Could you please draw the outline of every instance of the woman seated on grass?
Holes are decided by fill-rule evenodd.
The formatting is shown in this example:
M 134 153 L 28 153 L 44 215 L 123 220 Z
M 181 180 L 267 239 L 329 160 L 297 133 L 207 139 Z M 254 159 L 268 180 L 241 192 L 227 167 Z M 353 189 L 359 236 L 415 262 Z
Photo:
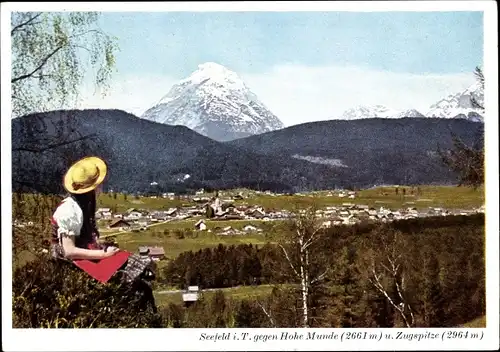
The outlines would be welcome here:
M 64 177 L 63 185 L 69 194 L 57 208 L 52 217 L 53 232 L 52 253 L 54 257 L 72 260 L 94 260 L 103 259 L 114 255 L 120 250 L 115 247 L 101 247 L 97 241 L 99 234 L 95 221 L 96 199 L 101 190 L 103 182 L 107 173 L 107 166 L 101 158 L 91 157 L 80 160 L 71 166 Z
M 53 227 L 51 253 L 54 258 L 68 260 L 100 260 L 113 256 L 121 250 L 112 246 L 108 247 L 98 243 L 99 233 L 95 222 L 96 202 L 97 196 L 101 190 L 102 184 L 107 174 L 107 165 L 102 159 L 95 157 L 88 157 L 78 161 L 69 168 L 64 177 L 63 182 L 64 187 L 69 194 L 56 209 L 51 220 Z M 144 274 L 154 275 L 153 270 L 154 264 L 150 258 L 140 256 L 132 253 L 127 260 L 126 266 L 120 271 L 124 273 L 125 281 L 134 281 Z

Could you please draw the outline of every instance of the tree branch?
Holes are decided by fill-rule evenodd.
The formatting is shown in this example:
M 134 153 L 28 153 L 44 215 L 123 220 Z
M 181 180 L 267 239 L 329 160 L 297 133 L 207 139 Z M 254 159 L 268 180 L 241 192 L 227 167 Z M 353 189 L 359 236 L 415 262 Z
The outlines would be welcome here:
M 263 305 L 259 300 L 256 301 L 264 313 L 268 318 L 273 328 L 276 327 L 274 320 L 272 317 L 272 314 L 271 316 L 270 311 L 268 312 Z
M 300 276 L 298 272 L 293 265 L 291 260 L 287 252 L 284 247 L 280 244 L 277 244 L 280 246 L 284 253 L 288 262 L 290 265 L 292 269 L 298 278 L 300 278 Z
M 399 312 L 405 323 L 408 328 L 411 328 L 411 324 L 408 321 L 404 312 L 401 308 L 400 306 L 396 305 L 382 285 L 379 280 L 379 276 L 377 276 L 374 268 L 372 268 L 372 270 L 373 276 L 375 280 L 369 278 L 369 281 L 386 297 L 391 305 Z M 411 313 L 412 317 L 413 320 L 413 313 Z
M 42 74 L 38 75 L 33 75 L 30 77 L 39 79 L 48 78 L 53 78 L 57 76 L 50 74 Z
M 318 276 L 310 282 L 311 285 L 316 282 L 319 281 L 323 280 L 328 272 L 329 272 L 329 269 L 326 269 L 322 274 Z
M 395 278 L 396 289 L 398 294 L 398 295 L 401 300 L 405 305 L 406 307 L 406 302 L 403 296 L 402 291 L 400 287 L 399 283 L 396 277 Z M 411 327 L 412 324 L 413 326 L 414 318 L 413 313 L 411 307 L 412 306 L 408 303 L 407 305 L 409 309 L 411 317 L 411 319 L 410 326 L 407 327 Z M 405 321 L 406 323 L 406 319 L 404 316 Z M 407 324 L 408 326 L 408 321 Z M 404 310 L 404 307 L 403 308 Z
M 41 64 L 31 72 L 12 79 L 10 83 L 14 83 L 18 81 L 32 77 L 35 73 L 43 68 L 43 67 L 51 57 L 55 55 L 57 52 L 63 48 L 63 46 L 59 46 L 52 52 L 46 57 L 42 60 Z
M 105 36 L 107 35 L 103 32 L 99 30 L 95 29 L 91 29 L 83 32 L 75 33 L 69 36 L 69 38 L 74 38 L 86 35 L 86 34 L 93 33 L 99 34 Z
M 13 35 L 16 31 L 25 26 L 30 24 L 36 19 L 42 15 L 42 13 L 38 13 L 33 17 L 26 21 L 15 26 L 11 31 L 11 35 Z
M 304 251 L 306 249 L 317 239 L 316 236 L 321 229 L 322 228 L 316 228 L 304 245 L 303 248 Z
M 74 143 L 96 136 L 96 134 L 90 134 L 92 135 L 87 135 L 73 140 L 67 141 L 62 142 L 46 146 L 41 148 L 27 147 L 20 147 L 12 149 L 13 152 L 19 151 L 23 151 L 35 153 L 42 153 L 48 150 L 60 147 Z

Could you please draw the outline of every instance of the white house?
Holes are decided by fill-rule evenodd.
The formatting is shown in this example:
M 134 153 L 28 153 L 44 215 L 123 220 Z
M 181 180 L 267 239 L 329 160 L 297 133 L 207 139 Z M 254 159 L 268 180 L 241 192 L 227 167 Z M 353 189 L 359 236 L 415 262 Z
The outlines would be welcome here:
M 177 208 L 170 208 L 169 210 L 165 212 L 165 215 L 170 216 L 172 217 L 178 215 L 176 214 L 177 212 Z
M 112 213 L 108 211 L 106 212 L 102 212 L 101 214 L 103 219 L 111 219 L 112 217 Z
M 257 228 L 251 225 L 248 225 L 244 227 L 243 230 L 247 232 L 256 231 L 257 231 Z
M 202 220 L 200 220 L 194 225 L 197 230 L 204 231 L 208 228 L 207 227 L 204 221 Z
M 130 212 L 126 218 L 127 219 L 138 219 L 142 217 L 142 214 L 141 213 L 136 211 L 131 211 L 133 212 Z
M 332 226 L 332 221 L 330 220 L 328 221 L 324 221 L 322 224 L 322 226 L 328 228 Z

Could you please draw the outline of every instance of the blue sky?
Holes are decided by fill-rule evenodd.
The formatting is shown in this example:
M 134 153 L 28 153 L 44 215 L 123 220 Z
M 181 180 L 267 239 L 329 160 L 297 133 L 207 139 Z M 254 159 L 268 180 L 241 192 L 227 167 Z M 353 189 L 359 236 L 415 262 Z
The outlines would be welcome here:
M 118 69 L 125 72 L 152 73 L 163 73 L 178 77 L 184 77 L 194 70 L 200 62 L 214 61 L 238 71 L 250 73 L 264 72 L 273 66 L 288 63 L 296 63 L 310 66 L 335 65 L 357 65 L 376 69 L 410 73 L 449 73 L 468 72 L 482 62 L 483 40 L 483 17 L 481 12 L 371 12 L 363 13 L 341 12 L 236 12 L 199 13 L 103 13 L 101 26 L 105 31 L 118 37 L 121 51 L 118 57 Z
M 354 104 L 362 105 L 381 104 L 397 109 L 410 108 L 424 109 L 446 95 L 466 88 L 475 81 L 471 71 L 483 61 L 483 14 L 479 12 L 190 12 L 115 13 L 103 12 L 99 27 L 108 33 L 117 37 L 120 51 L 117 55 L 117 71 L 110 96 L 100 105 L 125 109 L 139 115 L 167 93 L 172 84 L 193 72 L 199 64 L 210 61 L 219 63 L 238 73 L 265 104 L 287 125 L 313 120 L 327 119 L 340 114 Z M 85 104 L 97 106 L 96 98 L 92 97 Z M 358 83 L 353 87 L 353 77 Z M 401 88 L 406 89 L 404 97 Z

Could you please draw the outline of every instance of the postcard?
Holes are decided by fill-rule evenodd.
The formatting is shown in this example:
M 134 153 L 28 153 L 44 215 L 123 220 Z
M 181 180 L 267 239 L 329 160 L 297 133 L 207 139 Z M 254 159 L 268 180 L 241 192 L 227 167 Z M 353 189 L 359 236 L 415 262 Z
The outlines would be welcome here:
M 2 3 L 2 249 L 4 350 L 9 351 L 136 350 L 398 350 L 497 349 L 499 344 L 498 267 L 498 53 L 496 2 L 483 1 L 333 2 L 309 2 Z

